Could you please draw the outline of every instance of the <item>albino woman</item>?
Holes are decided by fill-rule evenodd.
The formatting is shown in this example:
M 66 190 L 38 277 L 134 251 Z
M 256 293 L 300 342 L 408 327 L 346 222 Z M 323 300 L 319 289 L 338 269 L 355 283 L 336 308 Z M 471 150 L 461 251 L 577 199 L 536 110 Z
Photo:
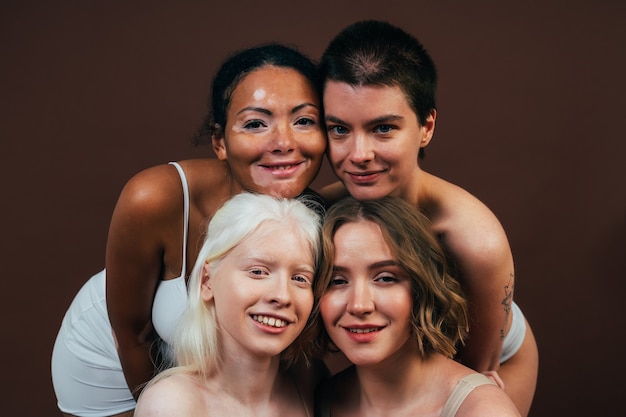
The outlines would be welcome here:
M 304 200 L 280 199 L 264 195 L 245 193 L 235 196 L 216 212 L 209 225 L 207 236 L 192 272 L 189 285 L 189 302 L 181 319 L 172 346 L 175 366 L 157 375 L 141 393 L 134 417 L 165 416 L 289 416 L 306 417 L 312 415 L 312 394 L 315 382 L 311 374 L 299 367 L 296 373 L 291 365 L 297 360 L 305 345 L 310 345 L 310 331 L 303 333 L 313 306 L 313 284 L 317 269 L 320 217 Z

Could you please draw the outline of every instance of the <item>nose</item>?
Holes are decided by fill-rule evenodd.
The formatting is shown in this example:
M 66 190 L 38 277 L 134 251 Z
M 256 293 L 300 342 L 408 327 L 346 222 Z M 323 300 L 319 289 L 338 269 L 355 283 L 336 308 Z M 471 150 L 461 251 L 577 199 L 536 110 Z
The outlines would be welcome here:
M 372 145 L 371 140 L 362 134 L 357 134 L 354 139 L 351 150 L 350 155 L 350 161 L 356 165 L 362 165 L 366 164 L 374 159 L 374 149 Z
M 271 151 L 273 153 L 286 153 L 293 152 L 296 147 L 296 142 L 293 130 L 292 130 L 290 125 L 286 123 L 282 124 L 278 124 L 272 132 Z
M 359 280 L 355 282 L 350 291 L 348 302 L 346 308 L 347 312 L 352 315 L 361 316 L 369 314 L 374 311 L 375 305 L 368 284 Z
M 270 288 L 268 294 L 268 299 L 269 303 L 283 308 L 288 307 L 291 305 L 292 296 L 291 295 L 290 277 L 280 275 L 270 284 Z

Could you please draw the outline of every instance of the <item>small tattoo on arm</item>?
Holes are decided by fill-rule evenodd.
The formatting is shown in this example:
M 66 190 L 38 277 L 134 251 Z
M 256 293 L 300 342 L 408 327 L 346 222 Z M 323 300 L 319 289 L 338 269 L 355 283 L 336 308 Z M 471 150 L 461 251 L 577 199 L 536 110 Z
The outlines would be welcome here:
M 501 340 L 504 340 L 505 334 L 506 324 L 508 323 L 510 312 L 511 314 L 511 308 L 513 299 L 514 281 L 514 274 L 511 272 L 509 282 L 504 288 L 504 292 L 505 296 L 501 303 L 504 309 L 505 315 L 505 322 L 503 327 L 500 331 Z

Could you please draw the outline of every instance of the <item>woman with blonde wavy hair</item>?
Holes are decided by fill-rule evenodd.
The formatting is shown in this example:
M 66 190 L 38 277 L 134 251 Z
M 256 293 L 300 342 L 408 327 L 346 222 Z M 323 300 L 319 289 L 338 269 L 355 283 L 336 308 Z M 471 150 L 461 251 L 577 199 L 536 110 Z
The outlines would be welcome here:
M 318 309 L 314 315 L 319 334 L 315 348 L 322 355 L 336 347 L 354 364 L 336 375 L 318 389 L 317 415 L 325 417 L 388 415 L 435 416 L 450 417 L 491 415 L 506 416 L 520 416 L 511 399 L 489 377 L 478 373 L 454 360 L 457 345 L 463 342 L 468 330 L 467 306 L 460 284 L 447 273 L 446 258 L 425 216 L 404 200 L 392 197 L 361 201 L 348 197 L 331 206 L 324 221 L 322 236 L 323 260 L 319 279 L 315 282 L 315 294 L 320 300 Z

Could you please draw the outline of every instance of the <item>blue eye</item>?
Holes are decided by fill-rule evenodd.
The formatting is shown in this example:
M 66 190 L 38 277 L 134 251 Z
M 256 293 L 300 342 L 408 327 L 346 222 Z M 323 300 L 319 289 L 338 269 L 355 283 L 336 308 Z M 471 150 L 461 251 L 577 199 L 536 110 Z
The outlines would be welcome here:
M 307 276 L 303 275 L 295 275 L 291 278 L 299 284 L 304 284 L 308 286 L 311 285 L 311 281 Z
M 348 129 L 347 128 L 343 126 L 336 125 L 334 126 L 330 126 L 328 127 L 328 131 L 330 134 L 339 135 L 344 135 L 348 133 Z
M 384 124 L 386 125 L 380 125 L 375 128 L 375 132 L 376 131 L 383 134 L 391 133 L 390 132 L 395 129 L 394 128 L 393 126 Z

